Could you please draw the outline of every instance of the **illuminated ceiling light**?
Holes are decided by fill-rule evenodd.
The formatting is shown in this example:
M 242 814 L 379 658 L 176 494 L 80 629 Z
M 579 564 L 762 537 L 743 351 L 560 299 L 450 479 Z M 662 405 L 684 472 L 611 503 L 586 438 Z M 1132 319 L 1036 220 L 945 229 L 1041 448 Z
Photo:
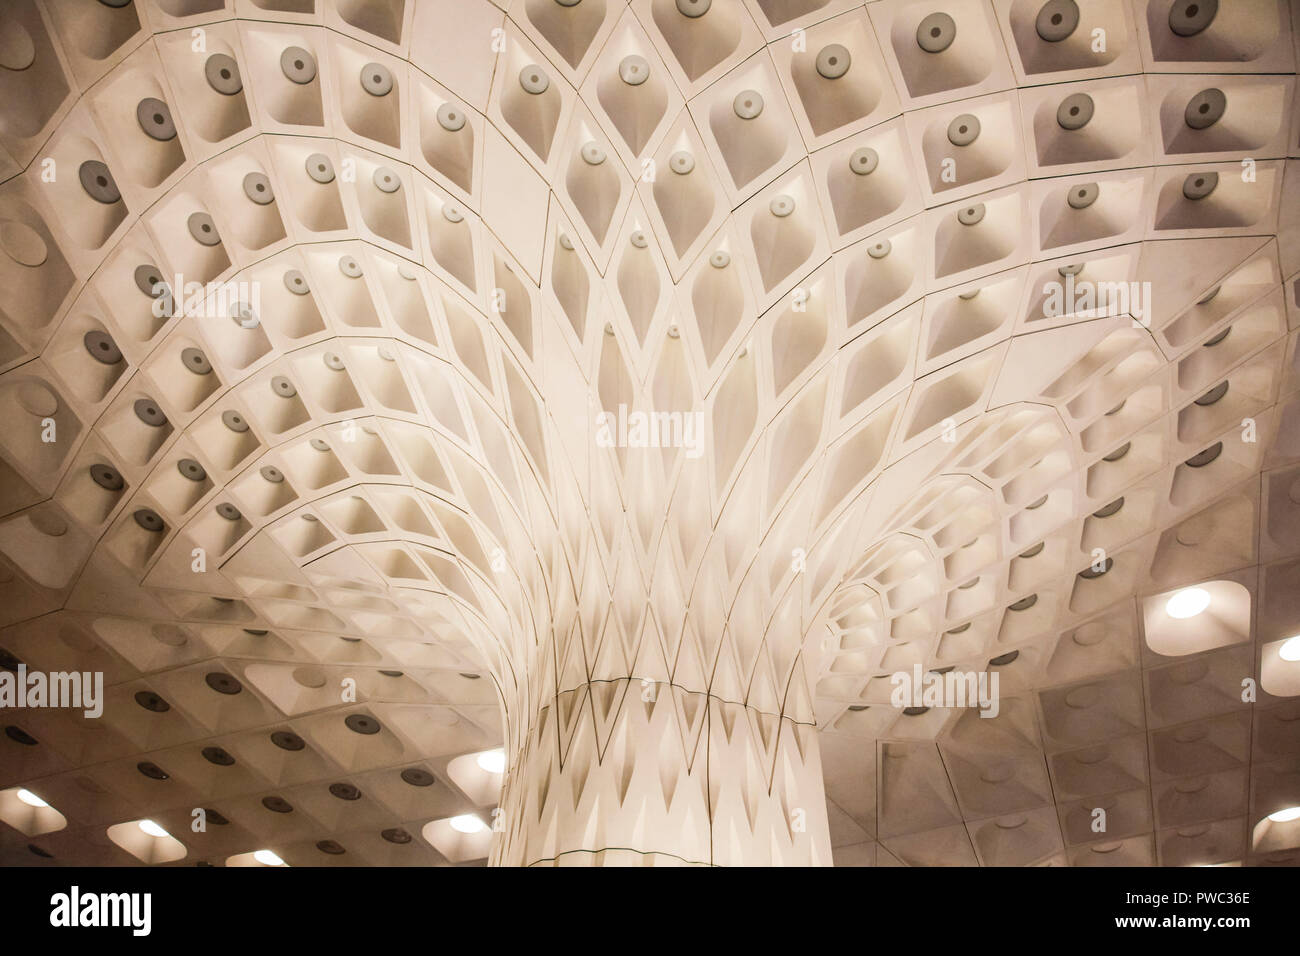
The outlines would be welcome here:
M 1300 661 L 1300 634 L 1290 638 L 1283 643 L 1279 650 L 1279 656 L 1284 660 L 1290 662 L 1295 662 Z
M 479 767 L 488 773 L 497 774 L 503 774 L 506 768 L 505 754 L 501 748 L 477 754 L 476 761 Z
M 257 862 L 266 866 L 279 867 L 286 865 L 282 859 L 275 853 L 268 849 L 262 849 L 254 852 L 253 857 Z
M 44 808 L 50 805 L 40 797 L 26 789 L 19 789 L 16 794 L 17 798 L 25 804 L 35 808 Z
M 1166 604 L 1166 611 L 1170 617 L 1177 619 L 1185 619 L 1193 617 L 1204 611 L 1210 603 L 1210 593 L 1199 587 L 1190 587 L 1182 590 L 1173 595 Z
M 1268 815 L 1268 820 L 1277 823 L 1286 823 L 1300 819 L 1300 806 L 1294 806 L 1282 809 Z
M 146 819 L 138 822 L 139 829 L 149 836 L 162 838 L 169 837 L 168 832 L 152 820 Z
M 473 814 L 464 814 L 451 818 L 449 822 L 452 828 L 458 832 L 468 834 L 472 834 L 481 832 L 486 829 L 486 826 L 478 816 Z

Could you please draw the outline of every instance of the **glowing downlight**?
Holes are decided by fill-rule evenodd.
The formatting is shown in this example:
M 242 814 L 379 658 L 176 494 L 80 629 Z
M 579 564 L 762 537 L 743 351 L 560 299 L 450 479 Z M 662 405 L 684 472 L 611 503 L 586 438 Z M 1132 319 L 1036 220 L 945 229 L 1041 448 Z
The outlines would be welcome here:
M 40 797 L 26 789 L 19 789 L 16 794 L 17 798 L 26 805 L 38 809 L 47 807 L 50 805 Z
M 481 832 L 485 830 L 486 826 L 478 816 L 473 814 L 464 814 L 453 817 L 449 820 L 450 826 L 458 832 L 466 834 L 473 834 Z
M 1182 590 L 1173 595 L 1166 604 L 1166 611 L 1170 617 L 1177 619 L 1188 619 L 1201 613 L 1209 606 L 1211 598 L 1209 593 L 1200 587 L 1190 587 Z
M 1279 650 L 1279 655 L 1282 660 L 1289 662 L 1300 662 L 1300 634 L 1290 638 L 1283 643 Z
M 286 865 L 282 859 L 275 853 L 268 849 L 262 849 L 254 852 L 253 857 L 255 861 L 266 866 L 277 867 L 281 867 Z
M 1300 806 L 1294 806 L 1282 809 L 1268 815 L 1268 820 L 1275 823 L 1285 823 L 1294 821 L 1300 819 Z
M 139 829 L 146 834 L 152 837 L 161 838 L 165 838 L 169 836 L 166 830 L 152 820 L 146 819 L 138 822 Z
M 494 774 L 503 774 L 506 768 L 505 756 L 503 749 L 496 749 L 478 754 L 476 760 L 478 766 L 486 772 Z

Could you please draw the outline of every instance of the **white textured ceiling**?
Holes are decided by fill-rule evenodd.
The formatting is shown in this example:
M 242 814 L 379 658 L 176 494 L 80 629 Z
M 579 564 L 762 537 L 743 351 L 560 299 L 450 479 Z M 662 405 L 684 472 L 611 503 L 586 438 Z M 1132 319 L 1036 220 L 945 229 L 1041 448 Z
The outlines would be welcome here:
M 720 819 L 749 816 L 787 758 L 762 727 L 816 731 L 826 804 L 812 815 L 839 865 L 1156 865 L 1300 863 L 1300 825 L 1265 818 L 1300 801 L 1300 668 L 1279 650 L 1300 628 L 1300 131 L 1295 84 L 1300 3 L 1283 0 L 991 0 L 135 0 L 8 0 L 0 10 L 0 640 L 7 667 L 104 672 L 104 716 L 65 710 L 2 710 L 0 864 L 245 863 L 268 848 L 292 865 L 481 863 L 492 835 L 456 836 L 445 821 L 466 812 L 492 822 L 497 780 L 467 756 L 504 745 L 514 775 L 547 726 L 557 762 L 610 765 L 643 685 L 659 683 L 755 714 L 746 757 L 714 761 L 702 785 L 715 862 L 828 862 L 798 849 L 723 845 Z M 997 673 L 999 716 L 947 705 L 905 712 L 891 702 L 891 673 Z M 605 448 L 598 415 L 620 409 L 700 414 L 696 447 Z M 680 705 L 668 734 L 689 790 L 701 725 Z M 1211 608 L 1187 624 L 1164 613 L 1169 595 L 1192 585 L 1211 594 Z M 182 303 L 175 277 L 236 289 L 230 300 Z M 494 862 L 550 860 L 562 851 L 521 838 Z M 647 853 L 673 817 L 637 810 Z M 140 819 L 158 821 L 185 853 L 138 836 Z M 48 801 L 63 822 L 18 801 L 19 787 Z M 561 814 L 594 813 L 575 785 Z M 195 807 L 229 821 L 193 833 Z M 742 782 L 734 811 L 720 777 Z

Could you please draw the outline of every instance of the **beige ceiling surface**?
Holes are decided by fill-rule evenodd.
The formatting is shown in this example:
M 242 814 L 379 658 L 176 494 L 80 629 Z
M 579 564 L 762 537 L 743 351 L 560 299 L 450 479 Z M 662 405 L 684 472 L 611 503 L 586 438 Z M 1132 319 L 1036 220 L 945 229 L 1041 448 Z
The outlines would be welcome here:
M 1300 2 L 1281 0 L 921 0 L 10 0 L 0 8 L 0 671 L 102 672 L 103 716 L 65 707 L 0 709 L 0 864 L 260 863 L 261 849 L 292 865 L 399 865 L 629 861 L 857 865 L 1294 865 L 1300 862 L 1299 686 L 1300 532 L 1300 121 L 1296 95 Z M 992 707 L 893 699 L 896 674 L 983 678 Z M 508 773 L 483 768 L 475 755 L 500 748 Z

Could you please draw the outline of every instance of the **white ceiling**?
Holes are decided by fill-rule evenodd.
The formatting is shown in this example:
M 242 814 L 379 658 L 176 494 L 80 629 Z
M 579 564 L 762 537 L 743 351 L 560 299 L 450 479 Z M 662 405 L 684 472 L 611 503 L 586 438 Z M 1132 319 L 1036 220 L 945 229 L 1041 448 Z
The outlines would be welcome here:
M 1296 865 L 1300 824 L 1266 819 L 1300 802 L 1300 668 L 1281 648 L 1300 628 L 1300 120 L 1295 88 L 1300 2 L 1152 0 L 497 0 L 9 0 L 0 14 L 0 644 L 12 669 L 103 672 L 104 716 L 67 709 L 0 710 L 0 818 L 0 864 L 250 863 L 265 848 L 293 866 L 550 862 L 571 848 L 564 835 L 457 833 L 448 821 L 469 813 L 492 825 L 500 781 L 472 756 L 504 746 L 519 795 L 561 774 L 574 841 L 670 853 L 692 861 L 846 865 Z M 681 706 L 692 695 L 782 729 L 784 744 L 705 745 L 703 850 L 650 810 L 608 810 L 606 844 L 584 842 L 583 762 L 607 763 L 647 682 L 673 689 L 672 748 L 642 735 L 629 751 L 695 778 L 700 726 Z M 788 760 L 818 775 L 801 736 L 814 728 L 826 795 L 811 849 L 755 811 Z M 906 712 L 891 697 L 891 674 L 944 672 L 998 677 L 997 717 L 945 700 Z M 599 414 L 684 414 L 684 448 L 605 447 Z M 783 834 L 724 852 L 720 834 L 728 812 Z M 1210 607 L 1185 621 L 1166 613 L 1170 596 L 1201 587 Z M 180 306 L 177 281 L 226 286 Z M 741 788 L 744 811 L 724 808 L 724 777 Z M 194 832 L 196 808 L 229 821 Z M 140 836 L 147 818 L 171 837 Z

